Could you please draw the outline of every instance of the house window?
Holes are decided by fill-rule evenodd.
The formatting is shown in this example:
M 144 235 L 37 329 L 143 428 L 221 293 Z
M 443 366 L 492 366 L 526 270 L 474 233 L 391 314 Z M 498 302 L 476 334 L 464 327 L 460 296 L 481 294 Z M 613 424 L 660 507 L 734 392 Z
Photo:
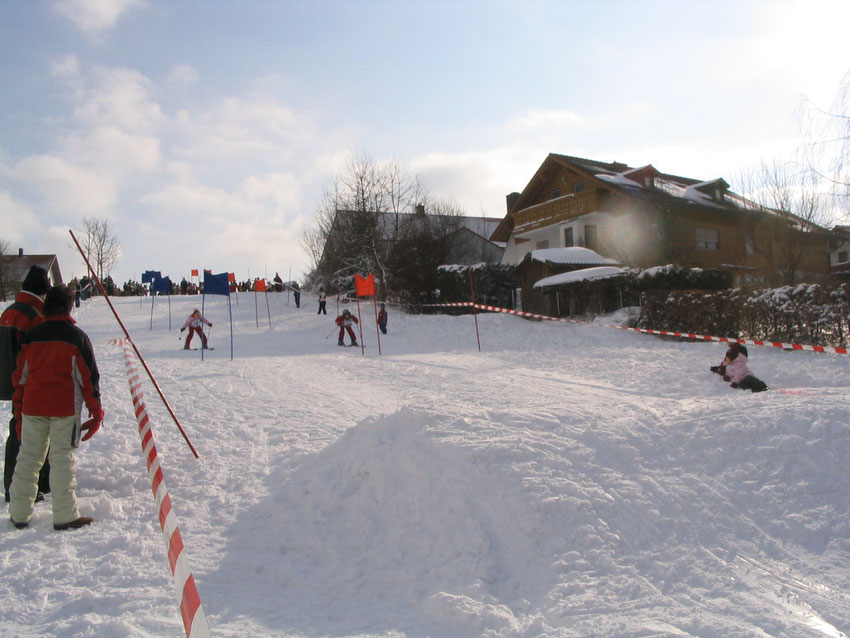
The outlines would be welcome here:
M 585 247 L 590 249 L 595 250 L 597 243 L 597 227 L 594 225 L 585 226 Z
M 538 241 L 536 245 L 537 250 L 544 249 L 550 248 L 549 247 L 549 242 L 548 240 L 544 240 L 542 241 Z
M 552 191 L 551 195 L 551 199 L 553 199 L 557 198 L 561 196 L 561 191 L 560 189 L 556 189 Z
M 718 246 L 718 232 L 716 229 L 700 228 L 696 228 L 696 243 L 698 248 L 710 250 L 717 250 Z
M 574 242 L 573 228 L 569 227 L 564 230 L 564 247 L 572 247 L 575 245 Z
M 585 183 L 583 182 L 576 182 L 574 186 L 574 193 L 578 194 L 585 191 Z
M 848 261 L 848 251 L 839 251 L 838 254 L 838 263 L 844 263 Z

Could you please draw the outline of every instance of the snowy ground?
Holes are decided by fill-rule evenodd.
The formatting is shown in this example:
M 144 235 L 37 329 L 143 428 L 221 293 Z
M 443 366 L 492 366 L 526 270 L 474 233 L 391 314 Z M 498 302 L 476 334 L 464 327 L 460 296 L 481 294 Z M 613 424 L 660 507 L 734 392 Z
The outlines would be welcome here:
M 148 382 L 144 389 L 166 480 L 213 636 L 602 637 L 837 637 L 850 633 L 850 357 L 751 347 L 750 367 L 772 387 L 764 394 L 733 391 L 707 368 L 720 362 L 726 346 L 709 343 L 684 343 L 602 327 L 531 321 L 503 315 L 479 315 L 482 353 L 477 350 L 473 317 L 407 316 L 393 309 L 379 357 L 371 306 L 364 322 L 365 358 L 357 348 L 337 348 L 331 315 L 317 317 L 311 298 L 298 310 L 281 295 L 269 295 L 273 328 L 262 313 L 257 329 L 253 294 L 242 294 L 235 306 L 234 360 L 230 359 L 226 299 L 207 298 L 214 352 L 180 351 L 178 327 L 200 298 L 172 298 L 172 330 L 168 328 L 168 301 L 158 298 L 151 331 L 150 299 L 115 299 L 116 306 L 201 457 L 194 458 Z M 179 637 L 184 634 L 136 429 L 121 350 L 107 343 L 122 334 L 103 300 L 93 300 L 74 314 L 96 344 L 107 423 L 77 454 L 80 509 L 97 520 L 89 529 L 53 532 L 48 499 L 25 531 L 0 524 L 0 636 Z

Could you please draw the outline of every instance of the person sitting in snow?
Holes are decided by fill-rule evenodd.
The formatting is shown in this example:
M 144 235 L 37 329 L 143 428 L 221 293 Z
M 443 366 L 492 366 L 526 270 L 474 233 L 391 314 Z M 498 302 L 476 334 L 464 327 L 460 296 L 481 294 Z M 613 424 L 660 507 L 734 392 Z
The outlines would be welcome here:
M 712 371 L 722 375 L 724 381 L 730 382 L 732 388 L 748 389 L 754 392 L 760 392 L 768 389 L 767 385 L 751 373 L 747 366 L 748 359 L 746 347 L 738 343 L 732 343 L 722 363 L 718 366 L 710 368 Z
M 379 313 L 377 317 L 378 325 L 382 334 L 387 335 L 387 318 L 388 318 L 384 303 L 381 303 Z
M 211 327 L 214 325 L 201 315 L 200 310 L 196 308 L 189 316 L 181 329 L 181 333 L 189 327 L 189 332 L 185 341 L 184 349 L 190 349 L 190 345 L 193 337 L 196 332 L 200 335 L 202 342 L 202 348 L 208 349 L 208 345 L 206 336 L 203 331 L 202 324 L 204 323 Z
M 351 340 L 351 346 L 358 346 L 355 334 L 351 325 L 359 323 L 358 319 L 346 308 L 341 315 L 336 318 L 335 323 L 339 326 L 338 345 L 340 346 L 344 346 L 344 332 L 347 330 Z

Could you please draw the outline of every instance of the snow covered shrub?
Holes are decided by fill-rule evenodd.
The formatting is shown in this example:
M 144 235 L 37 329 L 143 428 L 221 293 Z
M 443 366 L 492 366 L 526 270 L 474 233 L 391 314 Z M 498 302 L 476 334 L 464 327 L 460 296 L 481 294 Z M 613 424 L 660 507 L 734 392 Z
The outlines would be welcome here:
M 682 290 L 663 292 L 650 290 L 644 294 L 644 301 L 637 325 L 644 328 L 714 336 L 725 336 L 734 333 L 743 338 L 777 342 L 846 347 L 850 330 L 850 287 L 847 283 L 828 290 L 817 284 L 799 284 L 801 285 L 751 291 L 736 289 L 721 291 Z
M 472 266 L 471 270 L 476 302 L 481 304 L 509 308 L 513 307 L 512 292 L 518 284 L 514 280 L 514 266 L 481 263 Z M 465 265 L 445 265 L 439 267 L 436 280 L 438 288 L 435 292 L 435 303 L 453 303 L 470 301 L 471 295 L 470 288 L 469 267 Z M 457 313 L 468 312 L 468 309 L 456 309 Z M 444 312 L 451 309 L 440 308 L 438 312 Z

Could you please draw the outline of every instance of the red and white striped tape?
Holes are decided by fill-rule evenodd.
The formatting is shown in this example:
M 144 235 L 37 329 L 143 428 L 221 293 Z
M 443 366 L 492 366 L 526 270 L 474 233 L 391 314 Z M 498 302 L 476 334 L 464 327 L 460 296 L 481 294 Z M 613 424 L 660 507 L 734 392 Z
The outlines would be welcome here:
M 636 328 L 582 321 L 567 318 L 555 317 L 485 305 L 469 302 L 460 303 L 438 304 L 429 304 L 433 306 L 457 306 L 474 307 L 481 310 L 504 313 L 529 318 L 605 327 L 638 332 L 646 334 L 681 337 L 697 340 L 725 342 L 734 342 L 747 345 L 763 346 L 794 350 L 802 350 L 841 354 L 848 354 L 848 347 L 833 347 L 753 340 L 667 331 Z
M 112 344 L 124 346 L 125 367 L 140 435 L 142 448 L 153 493 L 158 509 L 159 521 L 166 544 L 168 556 L 184 627 L 188 638 L 209 638 L 210 634 L 194 579 L 184 551 L 184 547 L 178 524 L 165 483 L 152 432 L 141 385 L 141 377 L 135 362 L 131 348 L 125 339 L 116 339 Z

